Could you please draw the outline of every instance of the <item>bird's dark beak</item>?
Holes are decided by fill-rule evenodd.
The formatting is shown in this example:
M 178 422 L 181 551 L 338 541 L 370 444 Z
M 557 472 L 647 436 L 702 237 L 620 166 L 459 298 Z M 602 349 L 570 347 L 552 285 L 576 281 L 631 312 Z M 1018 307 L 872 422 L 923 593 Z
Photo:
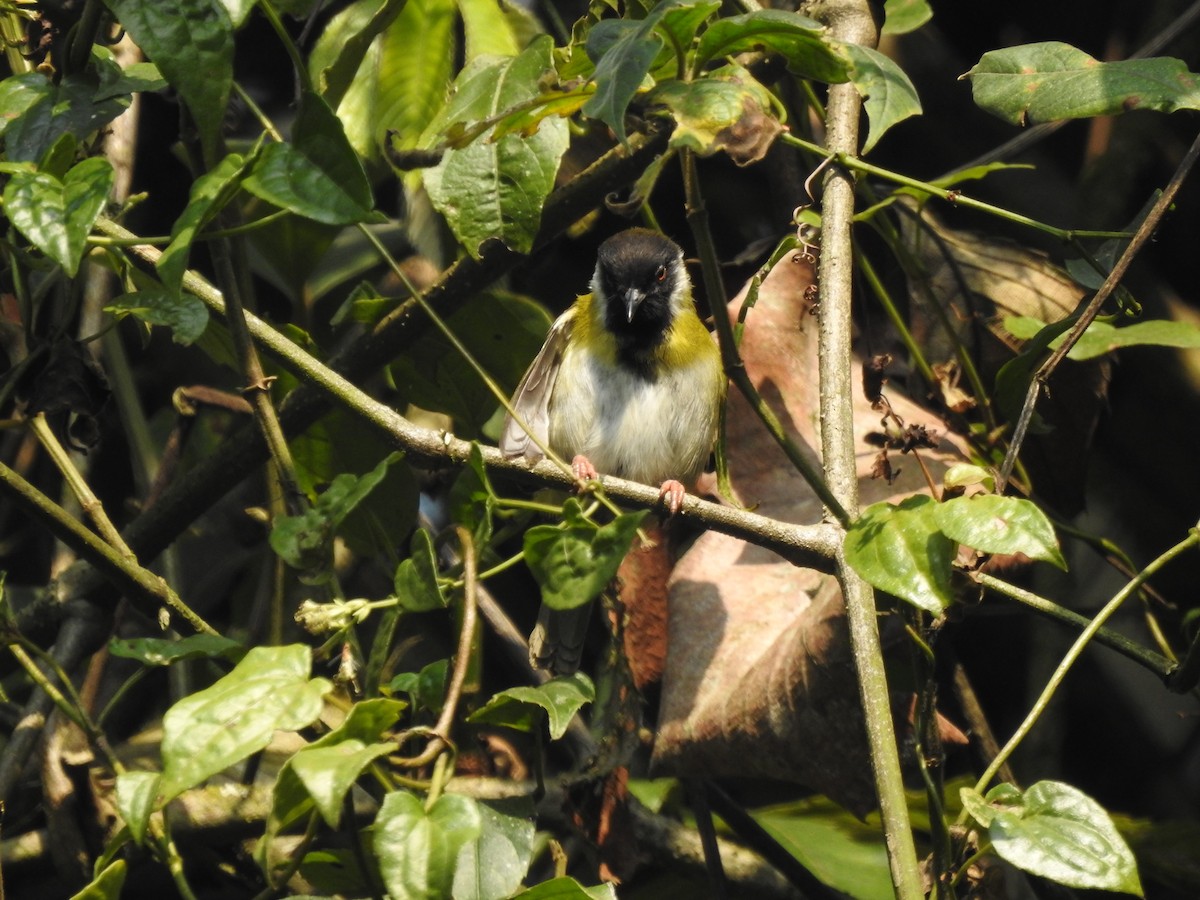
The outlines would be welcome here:
M 629 288 L 624 295 L 624 300 L 627 316 L 627 321 L 631 323 L 637 309 L 644 298 L 644 293 L 636 288 Z

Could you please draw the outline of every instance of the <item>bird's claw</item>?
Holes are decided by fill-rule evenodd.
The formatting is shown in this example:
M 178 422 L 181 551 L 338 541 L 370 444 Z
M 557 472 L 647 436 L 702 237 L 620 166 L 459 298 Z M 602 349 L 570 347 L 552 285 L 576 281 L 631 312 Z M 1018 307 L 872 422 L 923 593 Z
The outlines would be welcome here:
M 661 485 L 660 492 L 660 498 L 664 503 L 670 515 L 677 515 L 682 507 L 686 494 L 684 485 L 676 480 L 668 480 Z
M 598 473 L 591 461 L 585 456 L 581 454 L 575 456 L 572 461 L 572 471 L 577 482 L 582 484 L 593 481 L 598 480 Z

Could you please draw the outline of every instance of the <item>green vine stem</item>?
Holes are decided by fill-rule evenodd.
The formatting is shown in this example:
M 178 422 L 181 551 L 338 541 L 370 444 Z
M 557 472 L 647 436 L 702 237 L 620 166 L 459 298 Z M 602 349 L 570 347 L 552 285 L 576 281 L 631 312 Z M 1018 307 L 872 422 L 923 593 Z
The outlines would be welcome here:
M 694 237 L 702 266 L 702 275 L 726 374 L 738 389 L 793 465 L 840 523 L 848 526 L 850 518 L 842 504 L 826 482 L 822 474 L 809 460 L 788 434 L 775 413 L 764 400 L 749 376 L 738 352 L 732 326 L 725 308 L 725 296 L 719 272 L 719 265 L 708 222 L 707 212 L 700 188 L 694 153 L 685 147 L 681 153 L 688 223 Z
M 1178 556 L 1200 546 L 1200 529 L 1193 528 L 1186 538 L 1160 555 L 1118 591 L 1087 625 L 1066 653 L 1023 722 L 980 777 L 975 787 L 976 792 L 983 792 L 999 769 L 1034 727 L 1073 665 L 1104 624 L 1128 598 L 1137 592 L 1140 586 Z M 965 824 L 968 815 L 964 809 L 957 824 Z
M 847 168 L 833 166 L 825 177 L 822 201 L 822 250 L 819 261 L 819 390 L 822 458 L 826 481 L 843 508 L 853 517 L 858 514 L 858 485 L 852 407 L 852 308 L 854 255 L 852 233 L 856 186 Z M 925 896 L 908 811 L 891 710 L 873 590 L 849 565 L 840 546 L 835 564 L 844 597 L 851 640 L 893 886 L 897 900 L 921 900 Z M 829 87 L 826 121 L 828 150 L 840 159 L 855 160 L 862 100 L 852 84 L 836 84 Z M 866 0 L 837 0 L 815 6 L 816 16 L 830 25 L 832 35 L 842 41 L 874 46 L 878 34 Z
M 119 589 L 142 603 L 143 611 L 153 619 L 157 618 L 156 610 L 164 605 L 178 613 L 198 633 L 219 634 L 180 599 L 164 580 L 136 563 L 95 535 L 7 465 L 0 463 L 0 488 L 38 520 L 43 521 L 53 533 L 79 555 L 85 557 Z
M 1087 618 L 1038 595 L 1012 585 L 984 572 L 973 572 L 970 577 L 979 584 L 1004 596 L 1014 600 L 1046 616 L 1085 631 L 1091 624 Z M 1118 652 L 1149 670 L 1168 683 L 1179 668 L 1178 664 L 1144 647 L 1116 632 L 1099 627 L 1095 632 L 1096 641 Z

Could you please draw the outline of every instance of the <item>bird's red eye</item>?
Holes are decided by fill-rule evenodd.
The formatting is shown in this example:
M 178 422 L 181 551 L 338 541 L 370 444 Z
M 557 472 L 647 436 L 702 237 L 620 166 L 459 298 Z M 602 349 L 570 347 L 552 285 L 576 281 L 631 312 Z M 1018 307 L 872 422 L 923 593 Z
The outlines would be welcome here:
M 656 272 L 656 280 L 660 282 L 665 281 L 667 274 L 667 268 L 664 266 L 660 266 Z

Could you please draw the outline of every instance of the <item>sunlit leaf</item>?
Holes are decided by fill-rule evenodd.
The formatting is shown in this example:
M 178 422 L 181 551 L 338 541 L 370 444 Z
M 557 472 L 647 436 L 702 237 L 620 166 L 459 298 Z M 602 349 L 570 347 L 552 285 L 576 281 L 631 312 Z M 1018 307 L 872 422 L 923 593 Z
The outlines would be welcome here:
M 112 166 L 105 158 L 96 157 L 81 161 L 60 180 L 44 172 L 14 172 L 3 192 L 4 210 L 13 225 L 36 247 L 61 266 L 72 277 L 77 271 L 86 247 L 86 239 L 107 201 L 114 177 Z
M 1167 320 L 1148 320 L 1119 327 L 1103 321 L 1094 321 L 1067 354 L 1068 358 L 1080 361 L 1089 360 L 1119 349 L 1138 346 L 1159 346 L 1186 349 L 1200 348 L 1200 328 L 1190 322 Z M 1029 317 L 1009 317 L 1004 320 L 1004 328 L 1018 338 L 1029 339 L 1038 334 L 1046 325 L 1039 320 Z M 1065 336 L 1060 335 L 1050 342 L 1049 349 L 1056 349 L 1063 343 Z
M 310 725 L 321 712 L 324 696 L 332 687 L 325 678 L 310 678 L 311 648 L 300 645 L 252 648 L 231 672 L 206 689 L 193 693 L 172 706 L 163 717 L 162 755 L 164 766 L 160 791 L 163 803 L 265 747 L 276 730 L 296 730 Z
M 71 897 L 70 900 L 119 900 L 122 894 L 126 873 L 126 862 L 120 858 L 111 862 L 93 878 L 92 882 Z
M 539 686 L 518 686 L 504 690 L 495 695 L 482 707 L 469 716 L 469 721 L 503 726 L 522 731 L 532 731 L 545 719 L 552 739 L 557 740 L 564 735 L 571 721 L 580 708 L 595 700 L 595 689 L 589 677 L 580 671 L 571 675 L 556 677 Z
M 442 794 L 427 811 L 421 799 L 410 793 L 398 791 L 386 795 L 375 821 L 373 846 L 387 890 L 395 900 L 439 900 L 451 896 L 455 877 L 455 863 L 463 847 L 477 839 L 484 823 L 476 800 L 452 794 Z
M 561 526 L 534 526 L 526 532 L 524 542 L 525 560 L 541 588 L 543 601 L 552 608 L 563 610 L 576 608 L 594 599 L 610 582 L 627 552 L 647 511 L 622 515 L 609 524 L 596 528 L 586 524 Z
M 533 804 L 526 797 L 508 801 L 479 802 L 476 806 L 481 822 L 481 828 L 476 838 L 462 846 L 455 864 L 452 895 L 455 900 L 490 900 L 509 897 L 520 888 L 533 855 L 535 830 Z
M 951 566 L 957 549 L 956 544 L 942 533 L 936 521 L 935 502 L 927 495 L 915 495 L 896 505 L 881 502 L 867 507 L 847 531 L 845 546 L 847 560 L 857 573 L 872 585 L 938 616 L 954 599 L 950 584 Z
M 123 639 L 114 638 L 109 641 L 109 652 L 116 656 L 136 660 L 146 666 L 167 666 L 183 660 L 221 658 L 235 660 L 244 654 L 245 647 L 236 641 L 218 635 L 196 634 L 177 639 L 149 638 Z
M 873 49 L 855 44 L 847 44 L 846 48 L 853 62 L 851 80 L 859 94 L 864 97 L 869 126 L 862 148 L 864 154 L 870 151 L 889 129 L 902 120 L 921 113 L 922 109 L 914 86 L 902 69 L 890 58 Z
M 981 108 L 1015 124 L 1120 114 L 1135 109 L 1150 109 L 1164 112 L 1200 108 L 1200 83 L 1180 59 L 1156 58 L 1102 62 L 1065 43 L 1048 41 L 986 52 L 965 77 L 970 78 L 974 100 Z
M 173 339 L 177 344 L 190 345 L 203 335 L 209 323 L 209 310 L 199 298 L 189 293 L 175 293 L 169 290 L 151 287 L 116 297 L 105 307 L 106 311 L 120 318 L 131 315 L 151 325 L 165 326 L 171 329 Z
M 1032 559 L 1046 561 L 1063 569 L 1067 568 L 1050 521 L 1036 504 L 1022 498 L 986 494 L 974 497 L 959 497 L 937 505 L 934 510 L 935 521 L 943 533 L 955 541 L 986 553 L 997 554 L 1023 554 Z
M 156 799 L 158 795 L 161 776 L 158 772 L 135 771 L 126 771 L 116 776 L 115 797 L 117 809 L 127 826 L 134 841 L 140 845 L 144 842 L 148 827 L 150 815 L 156 807 Z

